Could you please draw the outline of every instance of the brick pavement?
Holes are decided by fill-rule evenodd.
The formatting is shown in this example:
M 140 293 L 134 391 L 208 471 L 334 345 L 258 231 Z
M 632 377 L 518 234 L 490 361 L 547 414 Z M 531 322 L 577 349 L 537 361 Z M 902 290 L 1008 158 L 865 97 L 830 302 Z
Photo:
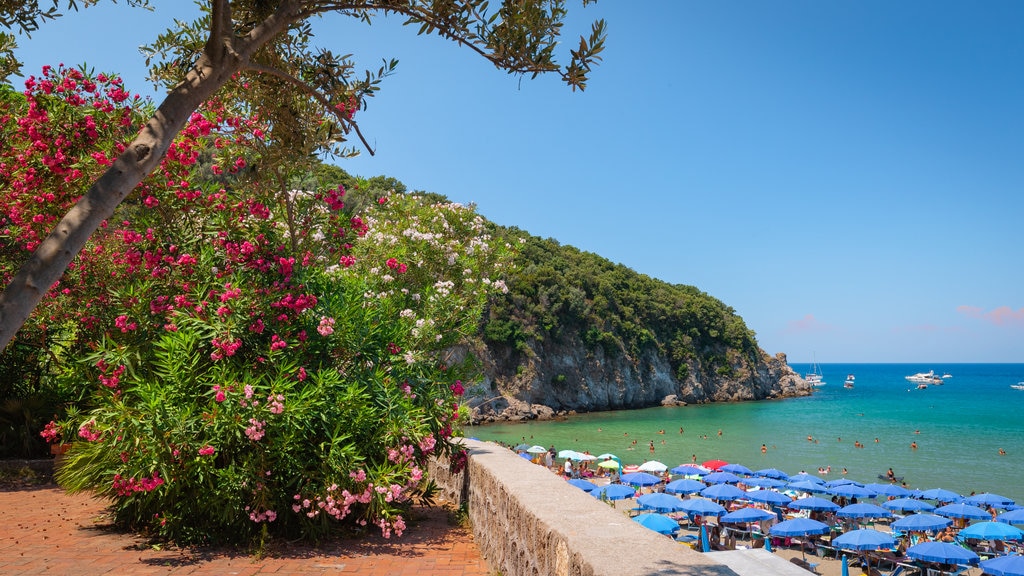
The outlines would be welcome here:
M 438 508 L 416 510 L 405 536 L 387 541 L 377 535 L 361 540 L 337 539 L 320 546 L 288 545 L 276 548 L 264 558 L 256 558 L 234 550 L 191 548 L 158 549 L 147 545 L 143 539 L 111 529 L 103 502 L 86 495 L 68 495 L 52 485 L 0 489 L 0 574 L 107 575 L 252 575 L 256 574 L 297 575 L 356 574 L 374 576 L 487 576 L 491 574 L 469 532 L 449 524 L 446 511 Z

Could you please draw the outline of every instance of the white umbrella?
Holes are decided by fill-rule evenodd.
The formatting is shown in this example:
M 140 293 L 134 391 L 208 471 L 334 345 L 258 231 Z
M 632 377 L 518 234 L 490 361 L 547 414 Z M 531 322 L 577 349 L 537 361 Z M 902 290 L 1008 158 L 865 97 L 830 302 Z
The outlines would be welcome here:
M 644 472 L 648 472 L 661 473 L 667 470 L 667 465 L 657 461 L 647 461 L 639 466 L 639 470 Z
M 529 453 L 534 454 L 540 454 L 544 453 L 549 450 L 543 446 L 535 445 L 525 450 Z

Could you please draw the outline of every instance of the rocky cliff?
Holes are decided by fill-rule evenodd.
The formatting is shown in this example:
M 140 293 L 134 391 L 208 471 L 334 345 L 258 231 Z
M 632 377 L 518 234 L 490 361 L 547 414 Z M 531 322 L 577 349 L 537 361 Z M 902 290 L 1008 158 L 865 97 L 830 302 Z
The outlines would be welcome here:
M 570 413 L 643 408 L 660 405 L 680 405 L 696 403 L 747 401 L 809 395 L 813 389 L 789 367 L 784 354 L 771 357 L 761 351 L 748 357 L 730 353 L 729 369 L 708 369 L 696 362 L 690 363 L 687 378 L 680 380 L 666 358 L 652 346 L 633 358 L 622 350 L 610 355 L 602 348 L 589 348 L 577 338 L 558 344 L 534 343 L 525 351 L 506 346 L 480 345 L 474 352 L 482 360 L 485 375 L 483 383 L 471 391 L 468 401 L 475 422 L 547 419 Z

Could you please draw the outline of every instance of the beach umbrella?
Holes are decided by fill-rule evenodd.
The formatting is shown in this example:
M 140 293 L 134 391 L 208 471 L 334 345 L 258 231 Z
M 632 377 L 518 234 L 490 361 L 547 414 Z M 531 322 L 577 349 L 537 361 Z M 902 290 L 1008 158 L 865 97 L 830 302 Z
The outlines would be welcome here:
M 660 462 L 656 461 L 647 461 L 640 465 L 639 468 L 640 471 L 645 472 L 661 473 L 667 470 L 668 467 L 664 464 Z
M 597 485 L 591 482 L 584 479 L 571 479 L 567 482 L 573 486 L 581 489 L 586 492 L 590 492 L 598 487 Z
M 596 498 L 603 498 L 609 500 L 618 500 L 628 498 L 632 498 L 635 494 L 635 488 L 621 484 L 609 484 L 594 489 L 589 493 Z
M 647 528 L 666 535 L 675 534 L 680 528 L 677 521 L 665 515 L 654 513 L 646 513 L 633 517 L 633 521 L 638 523 Z
M 713 472 L 703 477 L 702 479 L 705 483 L 712 484 L 724 483 L 735 484 L 743 480 L 731 472 Z
M 744 507 L 727 513 L 719 518 L 719 522 L 726 523 L 741 523 L 758 522 L 764 520 L 776 519 L 776 515 L 769 511 L 753 507 Z
M 606 459 L 617 459 L 619 458 L 615 455 L 610 453 L 605 453 L 597 456 L 596 458 L 601 460 Z
M 643 472 L 635 472 L 637 473 L 623 474 L 620 481 L 625 484 L 629 484 L 635 486 L 651 486 L 659 483 L 662 481 L 659 477 Z
M 849 576 L 849 571 L 847 555 L 843 554 L 841 560 L 841 576 Z
M 798 474 L 790 477 L 790 481 L 793 482 L 811 481 L 820 484 L 824 484 L 824 480 L 818 477 L 811 474 L 804 472 Z
M 1024 536 L 1024 532 L 1006 523 L 989 521 L 975 523 L 961 530 L 958 534 L 958 538 L 963 539 L 973 538 L 983 540 L 1020 541 Z
M 795 500 L 786 505 L 790 508 L 804 510 L 821 511 L 836 511 L 840 509 L 840 506 L 826 499 L 815 497 L 807 497 L 797 500 Z
M 898 498 L 903 498 L 911 496 L 912 492 L 909 490 L 898 485 L 892 484 L 871 483 L 864 486 L 880 496 L 892 496 Z
M 752 475 L 753 471 L 745 466 L 741 464 L 735 463 L 731 463 L 720 467 L 719 470 L 725 472 L 730 472 L 736 474 Z
M 711 549 L 708 535 L 706 526 L 701 522 L 700 529 L 700 535 L 702 551 L 706 553 Z
M 691 498 L 682 501 L 683 505 L 682 511 L 688 512 L 688 514 L 704 516 L 719 516 L 726 513 L 726 509 L 713 501 L 701 498 Z
M 559 458 L 574 459 L 578 460 L 581 455 L 582 454 L 574 450 L 568 449 L 563 449 L 557 453 L 557 457 Z
M 746 499 L 755 502 L 769 504 L 774 504 L 778 505 L 783 504 L 788 504 L 794 500 L 787 495 L 771 490 L 757 490 L 753 491 L 747 492 Z
M 783 480 L 764 477 L 751 477 L 743 479 L 743 484 L 753 486 L 764 488 L 778 488 L 786 486 L 788 483 Z
M 733 500 L 742 499 L 748 496 L 746 492 L 730 484 L 714 484 L 700 491 L 700 495 L 706 498 L 717 500 Z
M 867 550 L 890 549 L 895 545 L 895 539 L 891 534 L 872 529 L 859 529 L 850 531 L 832 539 L 831 543 L 834 548 L 846 550 Z
M 513 450 L 518 451 L 526 451 L 529 447 L 530 449 L 530 445 L 526 444 L 519 444 L 515 446 Z
M 824 482 L 824 486 L 828 488 L 833 488 L 839 486 L 848 485 L 852 485 L 863 486 L 865 485 L 851 479 L 845 478 L 839 478 Z
M 996 519 L 997 521 L 1009 524 L 1015 524 L 1024 525 L 1024 509 L 1016 509 L 1014 510 L 1008 511 L 998 515 Z
M 1014 504 L 1014 500 L 997 494 L 987 493 L 981 493 L 964 498 L 963 502 L 974 505 L 984 505 L 1002 508 Z
M 984 519 L 991 518 L 991 514 L 987 511 L 979 507 L 964 503 L 957 503 L 946 505 L 935 509 L 933 513 L 951 518 Z
M 892 512 L 880 506 L 869 503 L 858 503 L 846 506 L 836 511 L 836 516 L 846 518 L 887 518 L 893 516 Z
M 601 468 L 613 469 L 617 469 L 620 467 L 619 463 L 614 460 L 604 460 L 596 465 Z
M 891 523 L 891 528 L 902 531 L 929 531 L 942 529 L 953 523 L 950 519 L 932 514 L 926 513 L 919 513 L 906 516 Z
M 672 474 L 688 476 L 694 475 L 701 476 L 708 474 L 711 470 L 695 465 L 680 465 L 669 470 Z
M 939 541 L 925 541 L 909 547 L 906 551 L 906 555 L 914 559 L 932 562 L 952 564 L 977 564 L 980 559 L 977 554 L 958 545 Z
M 850 498 L 871 498 L 877 494 L 868 488 L 859 486 L 855 484 L 848 484 L 829 488 L 827 492 L 834 495 Z
M 529 460 L 531 460 L 533 456 L 531 454 L 524 452 L 522 452 L 518 455 L 522 458 Z
M 830 527 L 826 524 L 818 521 L 807 518 L 796 518 L 780 522 L 774 525 L 769 529 L 769 533 L 774 536 L 788 537 L 824 534 L 830 531 Z
M 668 483 L 665 487 L 665 492 L 672 494 L 687 494 L 699 492 L 707 486 L 700 481 L 688 479 L 680 479 Z
M 899 498 L 892 500 L 887 500 L 880 505 L 886 509 L 896 511 L 912 512 L 927 511 L 935 510 L 935 506 L 921 500 L 909 498 Z
M 802 480 L 787 484 L 786 488 L 789 489 L 806 492 L 811 492 L 824 493 L 829 490 L 822 484 L 807 480 Z
M 1024 576 L 1024 556 L 1012 554 L 981 561 L 980 566 L 985 574 L 996 576 Z
M 729 463 L 723 460 L 717 459 L 712 459 L 702 463 L 702 466 L 711 470 L 719 470 L 723 466 L 727 465 Z
M 789 476 L 783 471 L 773 468 L 759 469 L 752 474 L 755 476 L 775 479 L 778 480 L 789 480 Z
M 682 510 L 683 501 L 676 497 L 669 494 L 661 493 L 653 493 L 649 494 L 645 494 L 637 498 L 637 502 L 642 509 L 648 509 L 655 510 L 659 512 L 673 512 Z
M 533 454 L 542 454 L 548 452 L 548 449 L 542 446 L 535 445 L 526 449 L 526 452 Z
M 919 497 L 923 499 L 936 500 L 940 502 L 958 502 L 962 500 L 962 496 L 954 492 L 939 488 L 922 491 Z

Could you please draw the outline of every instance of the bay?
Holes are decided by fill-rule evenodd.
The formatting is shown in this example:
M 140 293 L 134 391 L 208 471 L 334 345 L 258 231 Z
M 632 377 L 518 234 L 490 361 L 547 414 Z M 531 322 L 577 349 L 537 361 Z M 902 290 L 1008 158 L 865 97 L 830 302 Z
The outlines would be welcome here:
M 811 397 L 754 402 L 713 404 L 582 414 L 554 421 L 474 426 L 464 430 L 467 436 L 514 445 L 520 442 L 618 455 L 624 464 L 637 464 L 654 459 L 671 467 L 695 458 L 700 462 L 715 458 L 741 463 L 752 469 L 779 468 L 791 474 L 803 471 L 818 475 L 818 469 L 832 467 L 825 479 L 841 477 L 845 467 L 846 477 L 863 482 L 875 482 L 890 466 L 910 487 L 924 489 L 940 487 L 962 493 L 995 492 L 1024 504 L 1024 392 L 1009 387 L 1024 380 L 1024 364 L 821 364 L 825 385 L 816 388 Z M 920 390 L 904 376 L 929 370 L 953 376 L 943 384 Z M 856 374 L 855 388 L 843 388 L 847 373 Z M 791 364 L 800 374 L 809 370 L 809 365 Z

